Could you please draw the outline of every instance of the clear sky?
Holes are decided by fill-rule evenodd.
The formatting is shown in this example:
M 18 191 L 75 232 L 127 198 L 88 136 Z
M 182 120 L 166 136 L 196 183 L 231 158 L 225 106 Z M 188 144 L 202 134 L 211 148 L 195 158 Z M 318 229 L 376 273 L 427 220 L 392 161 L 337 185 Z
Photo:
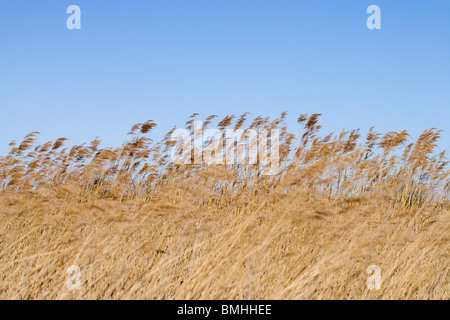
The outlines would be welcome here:
M 66 136 L 69 145 L 87 142 L 100 135 L 104 146 L 118 146 L 127 138 L 126 133 L 133 124 L 151 119 L 159 125 L 154 137 L 158 137 L 175 125 L 182 126 L 190 114 L 197 112 L 204 116 L 249 113 L 253 116 L 259 115 L 275 117 L 287 110 L 291 124 L 301 113 L 321 113 L 325 132 L 359 128 L 364 132 L 373 125 L 380 132 L 406 129 L 416 138 L 425 128 L 436 127 L 444 130 L 441 148 L 450 147 L 450 1 L 446 0 L 370 0 L 291 0 L 103 0 L 0 0 L 0 155 L 9 151 L 7 144 L 14 139 L 19 141 L 30 131 L 41 131 L 40 143 Z M 366 27 L 367 7 L 374 4 L 381 8 L 381 30 L 370 30 Z M 73 3 L 81 8 L 81 30 L 68 30 L 66 8 Z

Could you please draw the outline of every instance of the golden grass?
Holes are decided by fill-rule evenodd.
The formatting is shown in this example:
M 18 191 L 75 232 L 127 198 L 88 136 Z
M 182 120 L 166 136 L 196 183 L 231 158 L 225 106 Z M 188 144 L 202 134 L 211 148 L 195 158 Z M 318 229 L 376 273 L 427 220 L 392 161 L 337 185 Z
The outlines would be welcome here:
M 444 153 L 433 155 L 440 132 L 434 129 L 426 130 L 417 141 L 408 143 L 408 132 L 380 134 L 371 130 L 363 142 L 357 130 L 319 137 L 318 115 L 303 115 L 297 120 L 302 127 L 297 141 L 283 124 L 286 116 L 285 112 L 271 123 L 267 118 L 256 117 L 249 128 L 280 128 L 282 172 L 275 176 L 263 176 L 260 164 L 216 166 L 171 164 L 169 153 L 175 143 L 166 138 L 156 143 L 146 136 L 156 124 L 151 121 L 135 125 L 130 132 L 131 140 L 117 149 L 99 149 L 100 140 L 96 139 L 89 145 L 63 149 L 65 138 L 35 146 L 35 133 L 30 134 L 19 144 L 12 144 L 11 154 L 0 158 L 0 298 L 14 299 L 450 299 L 449 237 L 450 233 L 449 172 Z M 66 268 L 77 264 L 81 269 L 82 290 L 68 290 Z M 366 271 L 371 264 L 381 269 L 381 289 L 369 290 L 365 284 L 369 276 Z M 246 118 L 246 114 L 239 117 L 229 116 L 218 122 L 218 128 L 242 128 Z M 185 125 L 192 130 L 194 115 Z M 207 117 L 206 127 L 215 117 Z

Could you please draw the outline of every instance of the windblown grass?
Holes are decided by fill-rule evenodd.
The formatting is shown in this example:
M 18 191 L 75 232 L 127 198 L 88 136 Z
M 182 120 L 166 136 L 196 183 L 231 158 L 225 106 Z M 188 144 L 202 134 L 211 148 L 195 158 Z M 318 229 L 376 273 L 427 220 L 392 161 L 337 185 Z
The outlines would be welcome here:
M 374 299 L 448 299 L 450 290 L 449 237 L 450 232 L 449 171 L 444 153 L 434 154 L 441 131 L 429 128 L 413 143 L 406 131 L 381 134 L 373 130 L 362 140 L 358 130 L 320 136 L 319 114 L 301 115 L 298 119 L 301 132 L 288 133 L 284 112 L 279 119 L 256 117 L 247 127 L 255 129 L 280 129 L 281 172 L 274 176 L 262 175 L 262 163 L 251 165 L 239 164 L 210 166 L 203 164 L 177 165 L 171 162 L 170 151 L 178 143 L 170 140 L 170 131 L 163 140 L 155 143 L 148 136 L 156 123 L 149 121 L 132 126 L 129 140 L 118 148 L 100 148 L 100 140 L 96 139 L 89 144 L 64 148 L 65 137 L 36 146 L 36 133 L 30 133 L 20 144 L 12 143 L 10 154 L 0 158 L 0 297 L 26 299 Z M 68 290 L 66 268 L 75 264 L 81 268 L 83 289 Z M 229 116 L 217 122 L 217 129 L 243 129 L 247 114 Z M 366 288 L 367 269 L 371 264 L 380 267 L 382 284 L 378 291 Z M 193 132 L 194 114 L 185 125 Z M 209 116 L 204 123 L 204 129 L 214 121 L 215 116 Z

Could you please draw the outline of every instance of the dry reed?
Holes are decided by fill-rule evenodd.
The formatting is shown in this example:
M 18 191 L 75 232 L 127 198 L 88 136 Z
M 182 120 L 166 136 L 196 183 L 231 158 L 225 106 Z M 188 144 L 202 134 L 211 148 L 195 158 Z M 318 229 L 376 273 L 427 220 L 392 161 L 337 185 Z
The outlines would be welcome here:
M 170 141 L 171 130 L 162 141 L 155 142 L 147 136 L 156 125 L 152 120 L 137 124 L 129 131 L 130 139 L 118 148 L 100 148 L 100 140 L 96 139 L 88 144 L 64 148 L 65 138 L 35 146 L 37 131 L 27 135 L 21 143 L 12 142 L 9 154 L 0 158 L 0 298 L 19 299 L 450 299 L 449 236 L 450 232 L 449 171 L 445 153 L 434 154 L 441 131 L 434 129 L 427 130 L 413 143 L 406 131 L 381 134 L 372 129 L 363 140 L 358 130 L 320 137 L 319 114 L 302 115 L 298 118 L 299 132 L 288 133 L 284 112 L 279 119 L 256 117 L 247 128 L 256 129 L 280 129 L 280 174 L 273 176 L 262 175 L 262 163 L 219 165 L 194 164 L 178 165 L 171 162 L 170 152 L 179 142 Z M 223 132 L 228 128 L 243 129 L 249 113 L 230 115 L 217 122 L 217 128 Z M 81 267 L 82 290 L 68 290 L 66 270 L 71 264 Z M 382 283 L 379 291 L 366 288 L 367 269 L 371 265 L 380 266 Z M 193 132 L 193 122 L 199 114 L 193 114 L 185 127 Z M 206 129 L 217 116 L 209 116 L 201 129 Z M 236 152 L 243 140 L 232 144 Z

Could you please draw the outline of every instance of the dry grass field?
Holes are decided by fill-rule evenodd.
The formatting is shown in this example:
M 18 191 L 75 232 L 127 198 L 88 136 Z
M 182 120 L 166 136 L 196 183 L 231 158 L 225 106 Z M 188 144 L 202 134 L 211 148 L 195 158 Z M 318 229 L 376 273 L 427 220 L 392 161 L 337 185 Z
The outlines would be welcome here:
M 37 146 L 35 133 L 28 135 L 22 142 L 12 143 L 10 153 L 0 159 L 0 298 L 5 299 L 450 299 L 450 237 L 449 171 L 444 153 L 435 154 L 440 130 L 428 129 L 414 142 L 406 131 L 381 134 L 373 131 L 362 137 L 358 130 L 320 136 L 319 114 L 303 115 L 298 118 L 299 130 L 294 134 L 287 131 L 284 113 L 276 120 L 260 117 L 247 121 L 247 115 L 225 117 L 214 125 L 221 130 L 245 128 L 262 129 L 280 128 L 281 173 L 271 176 L 261 174 L 261 165 L 214 165 L 196 164 L 178 165 L 171 162 L 170 151 L 176 142 L 169 140 L 170 133 L 160 142 L 151 141 L 150 133 L 155 124 L 151 121 L 135 125 L 129 133 L 130 139 L 119 148 L 101 149 L 97 139 L 90 144 L 64 148 L 65 138 Z M 71 291 L 67 284 L 67 267 L 79 265 L 82 287 Z M 380 268 L 381 283 L 379 289 L 369 290 L 366 282 L 371 275 L 366 271 L 372 264 Z M 212 115 L 204 122 L 205 128 L 215 121 Z M 185 125 L 191 131 L 195 113 Z

